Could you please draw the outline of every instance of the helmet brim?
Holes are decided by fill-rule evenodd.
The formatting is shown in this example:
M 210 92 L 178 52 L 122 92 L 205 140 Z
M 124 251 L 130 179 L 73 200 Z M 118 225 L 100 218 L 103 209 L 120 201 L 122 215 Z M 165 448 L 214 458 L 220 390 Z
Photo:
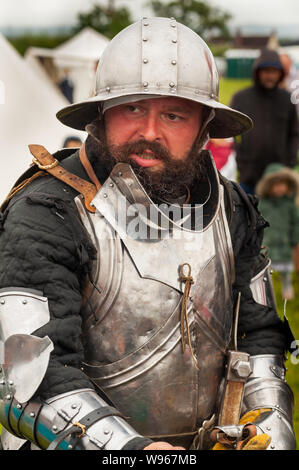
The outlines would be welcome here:
M 211 138 L 227 138 L 236 136 L 248 131 L 253 128 L 253 121 L 246 115 L 223 104 L 212 98 L 201 97 L 197 97 L 191 100 L 212 108 L 215 112 L 215 116 L 208 126 L 209 134 Z M 85 101 L 66 106 L 59 111 L 56 115 L 60 122 L 69 127 L 79 130 L 85 130 L 86 125 L 90 123 L 99 116 L 99 106 L 104 99 L 100 96 L 95 96 Z M 169 96 L 183 98 L 190 100 L 191 97 L 180 92 L 180 95 L 162 95 L 154 94 L 158 97 L 165 97 Z M 148 98 L 148 94 L 144 94 L 144 99 Z

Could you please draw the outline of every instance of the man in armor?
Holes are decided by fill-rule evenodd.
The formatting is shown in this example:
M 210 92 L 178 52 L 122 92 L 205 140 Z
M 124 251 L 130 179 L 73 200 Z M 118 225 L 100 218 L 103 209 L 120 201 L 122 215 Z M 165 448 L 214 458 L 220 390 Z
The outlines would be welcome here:
M 87 131 L 89 137 L 78 151 L 64 149 L 51 155 L 42 146 L 30 145 L 34 165 L 20 178 L 2 206 L 0 246 L 0 320 L 1 344 L 0 415 L 3 448 L 110 450 L 145 449 L 291 449 L 296 447 L 292 427 L 293 395 L 285 380 L 284 355 L 290 343 L 286 321 L 282 322 L 276 312 L 268 260 L 261 252 L 263 229 L 267 224 L 257 210 L 256 201 L 248 198 L 238 185 L 219 176 L 209 152 L 202 150 L 208 139 L 233 137 L 251 128 L 252 122 L 247 116 L 218 102 L 218 76 L 213 57 L 205 42 L 190 29 L 169 18 L 150 18 L 141 20 L 120 32 L 108 45 L 99 62 L 95 96 L 83 102 L 70 105 L 58 112 L 58 119 L 70 127 Z

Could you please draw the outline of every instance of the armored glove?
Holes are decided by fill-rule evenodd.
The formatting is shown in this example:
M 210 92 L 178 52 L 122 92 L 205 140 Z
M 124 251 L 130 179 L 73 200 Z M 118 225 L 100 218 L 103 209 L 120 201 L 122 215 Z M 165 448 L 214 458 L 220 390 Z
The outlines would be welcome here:
M 266 354 L 265 355 L 253 356 L 250 357 L 252 372 L 245 385 L 242 408 L 242 417 L 238 426 L 218 426 L 212 431 L 211 435 L 217 443 L 214 447 L 215 450 L 234 448 L 239 448 L 245 450 L 261 450 L 265 449 L 272 450 L 291 450 L 296 449 L 296 442 L 292 423 L 294 401 L 292 392 L 285 380 L 284 358 L 281 356 Z
M 263 415 L 267 415 L 272 409 L 258 409 L 246 413 L 241 419 L 238 426 L 229 426 L 217 427 L 211 432 L 211 440 L 217 440 L 217 443 L 214 445 L 213 450 L 229 450 L 233 449 L 238 450 L 266 450 L 271 442 L 271 437 L 267 434 L 262 432 L 254 423 L 263 419 Z

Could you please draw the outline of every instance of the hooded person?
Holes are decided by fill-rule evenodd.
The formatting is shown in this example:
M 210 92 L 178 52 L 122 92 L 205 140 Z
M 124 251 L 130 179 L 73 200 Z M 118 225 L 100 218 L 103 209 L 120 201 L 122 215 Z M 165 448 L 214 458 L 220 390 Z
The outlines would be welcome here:
M 283 81 L 285 74 L 279 55 L 276 51 L 264 48 L 254 64 L 253 71 L 253 78 L 254 82 L 252 86 L 238 92 L 233 96 L 231 104 L 233 108 L 245 113 L 251 117 L 254 124 L 253 129 L 247 133 L 235 139 L 236 158 L 240 184 L 247 193 L 254 193 L 256 184 L 262 176 L 267 165 L 271 163 L 280 163 L 291 168 L 295 166 L 299 141 L 298 121 L 296 107 L 291 101 L 290 93 L 279 86 Z
M 295 439 L 292 427 L 292 393 L 284 378 L 284 354 L 290 343 L 286 327 L 277 314 L 271 288 L 270 263 L 260 252 L 265 221 L 240 187 L 219 176 L 209 152 L 203 149 L 208 137 L 229 138 L 251 129 L 252 122 L 247 116 L 218 102 L 218 74 L 212 54 L 203 40 L 189 28 L 169 18 L 148 18 L 134 23 L 114 37 L 102 55 L 98 66 L 95 97 L 59 110 L 58 117 L 66 126 L 88 131 L 88 138 L 78 150 L 64 149 L 52 155 L 39 145 L 30 145 L 35 165 L 22 176 L 2 207 L 0 241 L 0 328 L 4 351 L 0 390 L 0 420 L 5 430 L 1 437 L 4 449 L 15 449 L 30 445 L 49 450 L 167 450 L 212 448 L 214 442 L 211 432 L 216 425 L 215 441 L 221 434 L 227 448 L 295 448 Z M 227 381 L 224 376 L 226 363 L 230 371 Z M 248 429 L 248 422 L 258 422 Z M 236 350 L 229 349 L 233 341 Z M 241 414 L 243 425 L 238 425 Z
M 259 207 L 263 215 L 271 225 L 265 229 L 264 244 L 268 249 L 271 260 L 273 269 L 280 273 L 282 287 L 282 297 L 286 299 L 294 299 L 294 292 L 292 284 L 292 276 L 294 269 L 293 259 L 299 243 L 299 178 L 298 173 L 280 164 L 269 164 L 266 169 L 263 176 L 256 186 L 256 191 L 259 198 Z

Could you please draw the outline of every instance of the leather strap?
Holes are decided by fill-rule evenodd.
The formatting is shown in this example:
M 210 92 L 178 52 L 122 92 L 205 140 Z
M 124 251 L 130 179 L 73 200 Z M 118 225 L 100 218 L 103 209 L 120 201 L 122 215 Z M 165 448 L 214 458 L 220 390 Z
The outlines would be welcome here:
M 60 443 L 66 438 L 71 435 L 81 433 L 77 435 L 75 441 L 84 436 L 86 429 L 96 422 L 109 416 L 117 416 L 124 417 L 121 413 L 113 407 L 109 406 L 104 406 L 104 407 L 94 410 L 81 419 L 81 421 L 72 425 L 71 427 L 60 433 L 51 443 L 46 450 L 56 450 Z M 74 440 L 71 440 L 72 446 L 72 450 L 74 447 Z
M 244 386 L 244 382 L 230 381 L 230 380 L 225 383 L 225 388 L 219 421 L 219 424 L 223 426 L 228 425 L 238 425 L 240 416 L 242 401 Z
M 58 160 L 53 157 L 43 146 L 39 145 L 29 145 L 29 149 L 34 158 L 33 159 L 33 163 L 37 165 L 39 169 L 45 171 L 49 173 L 58 179 L 62 181 L 83 195 L 86 209 L 90 212 L 95 212 L 96 208 L 90 204 L 97 192 L 97 188 L 94 184 L 87 181 L 66 170 L 60 165 Z
M 88 175 L 90 179 L 95 185 L 97 189 L 98 192 L 101 188 L 101 184 L 98 179 L 87 156 L 85 148 L 85 144 L 84 144 L 80 147 L 79 156 L 80 160 Z

